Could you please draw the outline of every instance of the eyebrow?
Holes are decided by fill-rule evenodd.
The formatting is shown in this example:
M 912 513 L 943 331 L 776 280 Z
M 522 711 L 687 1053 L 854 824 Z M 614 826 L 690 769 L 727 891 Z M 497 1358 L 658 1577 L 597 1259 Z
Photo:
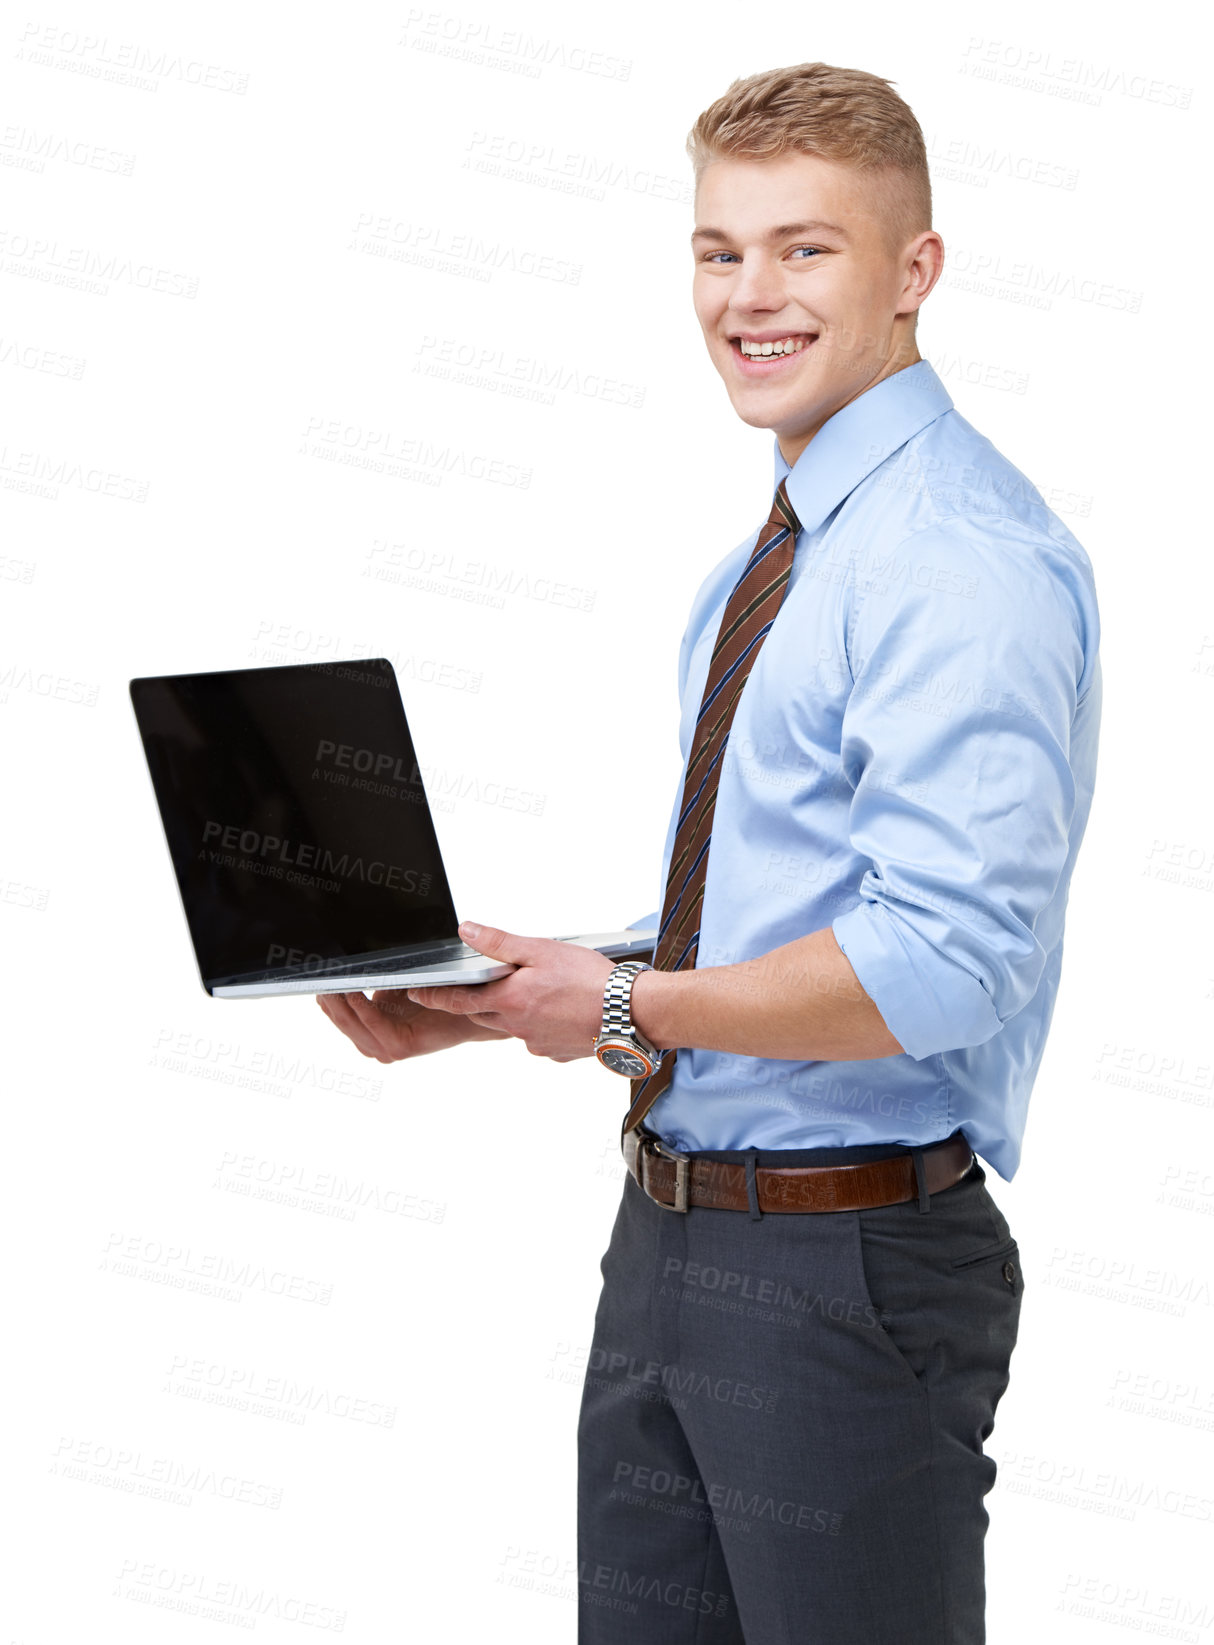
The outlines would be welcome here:
M 771 229 L 765 238 L 769 241 L 777 241 L 790 235 L 816 231 L 825 231 L 836 235 L 843 240 L 849 240 L 848 232 L 838 225 L 821 221 L 814 220 L 780 225 Z M 731 237 L 721 229 L 704 226 L 695 228 L 691 236 L 692 244 L 698 239 L 705 239 L 719 242 L 728 241 Z

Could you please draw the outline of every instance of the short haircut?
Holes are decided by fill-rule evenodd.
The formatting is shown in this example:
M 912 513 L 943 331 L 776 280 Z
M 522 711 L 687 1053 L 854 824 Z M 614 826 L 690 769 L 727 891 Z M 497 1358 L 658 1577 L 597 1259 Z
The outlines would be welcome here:
M 895 252 L 932 225 L 931 185 L 924 136 L 914 113 L 888 81 L 867 72 L 815 62 L 768 70 L 736 81 L 698 117 L 686 141 L 697 190 L 705 167 L 717 158 L 772 159 L 793 152 L 812 154 L 871 173 L 888 248 Z

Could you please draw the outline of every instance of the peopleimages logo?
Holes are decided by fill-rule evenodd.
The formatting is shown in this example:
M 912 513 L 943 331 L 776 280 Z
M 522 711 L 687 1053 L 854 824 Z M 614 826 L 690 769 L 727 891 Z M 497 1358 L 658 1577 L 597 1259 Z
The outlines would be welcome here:
M 405 759 L 388 752 L 376 752 L 370 749 L 356 748 L 348 744 L 337 744 L 327 739 L 320 739 L 315 758 L 318 764 L 327 764 L 380 778 L 388 777 L 395 782 L 421 786 L 422 776 L 415 760 L 407 770 Z
M 339 857 L 327 848 L 296 842 L 236 825 L 207 820 L 203 832 L 203 847 L 212 862 L 220 862 L 228 866 L 241 866 L 238 859 L 244 857 L 247 866 L 270 873 L 280 873 L 286 869 L 306 870 L 335 880 L 352 879 L 424 895 L 429 889 L 432 875 L 412 869 L 342 853 Z

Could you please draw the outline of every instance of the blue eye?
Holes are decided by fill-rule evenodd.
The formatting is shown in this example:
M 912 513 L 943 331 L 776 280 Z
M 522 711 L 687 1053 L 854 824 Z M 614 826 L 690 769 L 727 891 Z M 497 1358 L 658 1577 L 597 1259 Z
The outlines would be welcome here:
M 737 261 L 736 253 L 722 252 L 707 253 L 703 260 L 708 263 L 713 263 L 725 257 Z M 797 252 L 807 252 L 816 257 L 822 254 L 821 248 L 810 246 L 799 246 L 792 249 L 789 255 L 794 257 Z

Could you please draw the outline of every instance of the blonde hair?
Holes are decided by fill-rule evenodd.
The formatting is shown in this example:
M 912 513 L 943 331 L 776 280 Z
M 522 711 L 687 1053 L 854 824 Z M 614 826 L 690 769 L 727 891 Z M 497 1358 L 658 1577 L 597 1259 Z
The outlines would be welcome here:
M 876 190 L 877 209 L 891 252 L 932 226 L 931 186 L 924 136 L 914 113 L 887 80 L 861 70 L 847 69 L 816 62 L 764 71 L 736 81 L 698 117 L 686 140 L 697 189 L 705 166 L 719 158 L 771 159 L 792 152 L 810 153 L 869 173 Z

